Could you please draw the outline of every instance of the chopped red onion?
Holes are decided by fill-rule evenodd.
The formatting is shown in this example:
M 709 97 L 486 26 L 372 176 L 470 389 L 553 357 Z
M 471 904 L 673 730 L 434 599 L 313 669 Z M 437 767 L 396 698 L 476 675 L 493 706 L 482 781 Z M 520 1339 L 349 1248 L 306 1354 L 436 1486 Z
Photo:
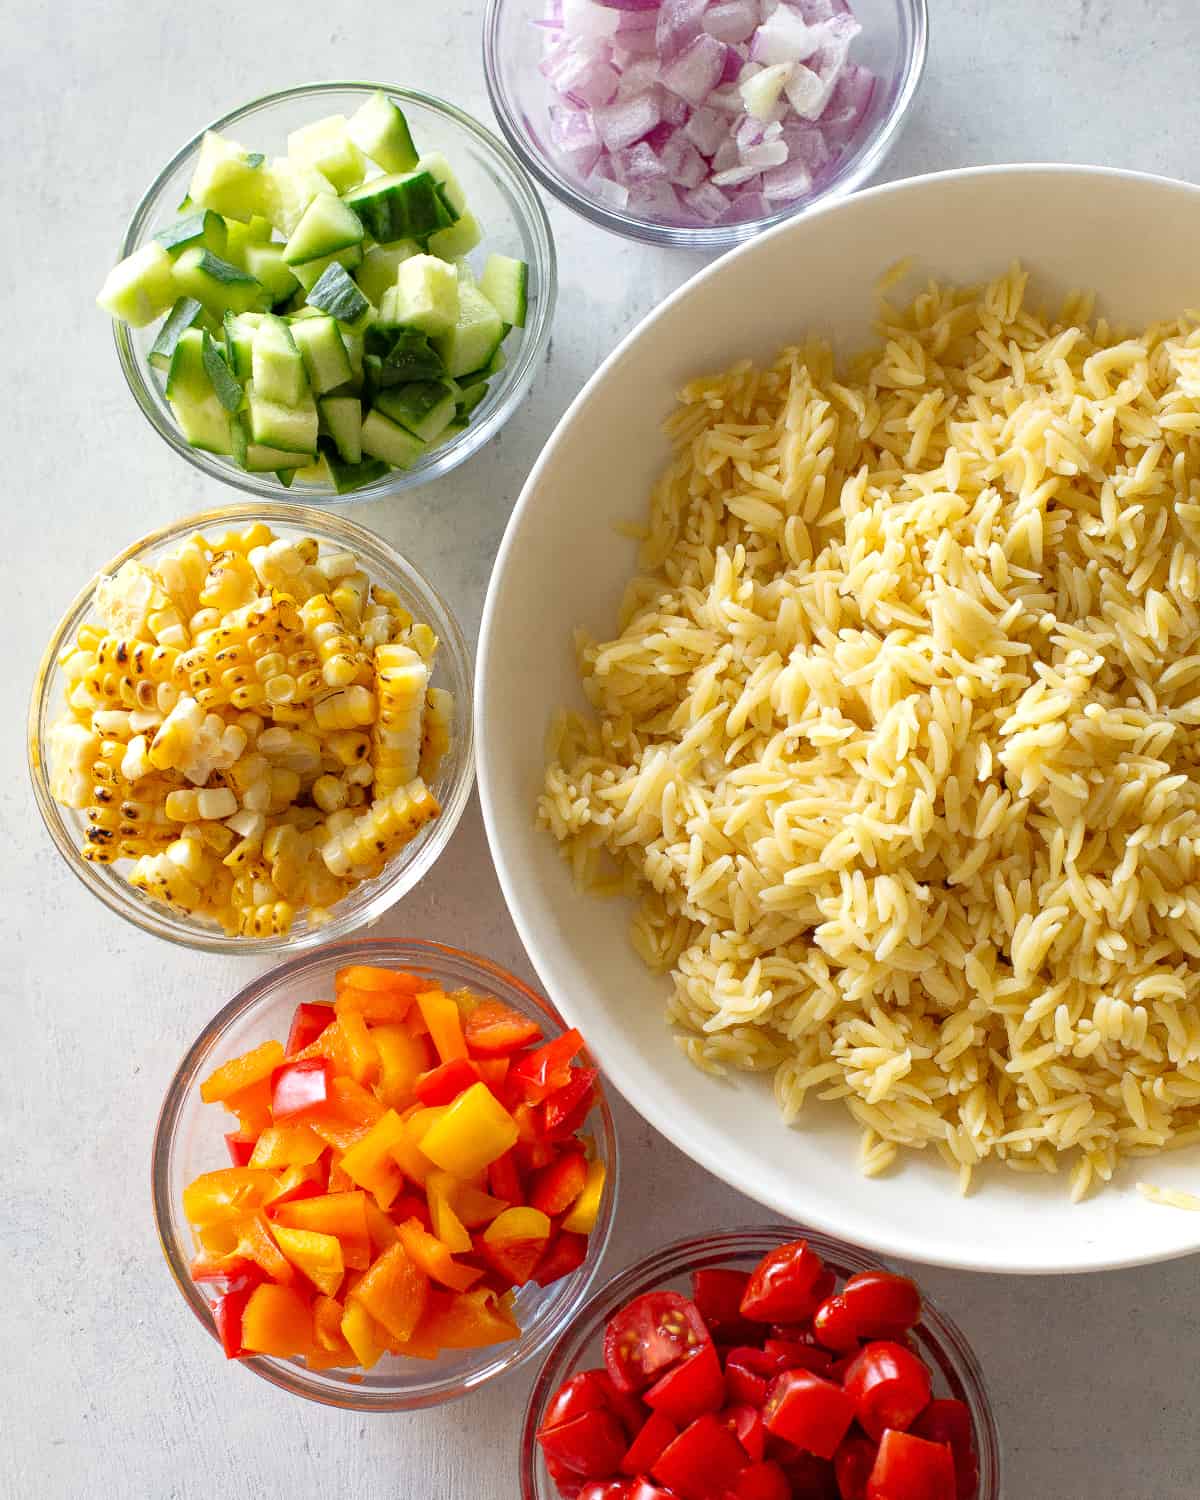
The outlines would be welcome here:
M 586 186 L 590 189 L 592 196 L 606 207 L 623 210 L 629 202 L 629 190 L 613 180 L 593 174 L 587 181 Z
M 685 136 L 704 156 L 712 157 L 728 133 L 728 121 L 712 110 L 704 106 L 693 111 L 683 128 Z
M 611 151 L 630 145 L 644 136 L 659 123 L 662 114 L 654 95 L 644 94 L 637 97 L 598 108 L 593 112 L 596 125 L 605 146 Z
M 676 186 L 688 189 L 699 187 L 708 176 L 708 168 L 704 158 L 682 131 L 676 131 L 661 147 L 660 158 L 669 180 Z
M 705 13 L 702 23 L 704 30 L 710 35 L 727 44 L 739 43 L 748 40 L 759 25 L 759 10 L 756 0 L 720 0 L 720 3 L 711 5 Z
M 629 205 L 637 211 L 641 216 L 663 220 L 677 220 L 680 215 L 679 200 L 674 188 L 667 182 L 655 182 L 629 189 Z
M 627 12 L 640 12 L 657 11 L 661 0 L 596 0 L 596 3 L 604 7 Z
M 768 200 L 793 201 L 806 195 L 812 188 L 812 176 L 801 161 L 792 160 L 763 172 L 763 192 Z
M 552 108 L 550 112 L 550 139 L 555 149 L 580 176 L 587 176 L 599 161 L 602 145 L 590 111 Z
M 677 95 L 662 89 L 660 93 L 659 104 L 663 122 L 673 127 L 683 127 L 692 111 L 686 101 Z
M 712 90 L 720 81 L 724 71 L 727 49 L 725 44 L 702 32 L 671 62 L 661 69 L 661 81 L 664 87 L 694 106 L 702 104 Z
M 780 4 L 772 14 L 757 30 L 751 39 L 750 56 L 752 60 L 766 65 L 807 61 L 825 42 L 824 28 L 810 27 L 789 4 Z
M 788 147 L 780 140 L 771 140 L 745 149 L 741 154 L 743 165 L 752 166 L 758 170 L 763 171 L 782 165 L 788 160 Z
M 701 20 L 708 0 L 662 0 L 656 30 L 656 43 L 659 56 L 665 62 L 672 62 L 702 31 Z
M 643 186 L 647 183 L 666 180 L 667 172 L 660 158 L 647 142 L 643 141 L 622 150 L 612 153 L 612 166 L 616 180 L 632 190 L 637 186 Z
M 711 180 L 717 187 L 731 187 L 746 183 L 749 179 L 758 177 L 761 169 L 751 165 L 739 164 L 728 169 L 715 173 Z
M 616 31 L 619 18 L 616 12 L 590 0 L 562 0 L 562 23 L 564 31 L 576 38 L 584 37 L 603 38 L 612 36 Z
M 741 192 L 731 203 L 718 222 L 723 223 L 742 223 L 765 217 L 772 210 L 762 193 L 751 188 Z
M 729 208 L 729 198 L 709 181 L 683 194 L 683 204 L 702 221 L 709 224 L 717 223 Z

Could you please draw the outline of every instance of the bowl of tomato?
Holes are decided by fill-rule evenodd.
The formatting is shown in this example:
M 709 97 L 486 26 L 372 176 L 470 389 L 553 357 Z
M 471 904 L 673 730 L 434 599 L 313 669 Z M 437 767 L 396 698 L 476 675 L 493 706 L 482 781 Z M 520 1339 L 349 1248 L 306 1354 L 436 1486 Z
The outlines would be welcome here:
M 531 1394 L 522 1438 L 521 1500 L 1000 1500 L 1000 1442 L 979 1365 L 960 1330 L 910 1280 L 850 1246 L 795 1227 L 766 1225 L 674 1242 L 620 1273 L 592 1296 L 546 1359 Z

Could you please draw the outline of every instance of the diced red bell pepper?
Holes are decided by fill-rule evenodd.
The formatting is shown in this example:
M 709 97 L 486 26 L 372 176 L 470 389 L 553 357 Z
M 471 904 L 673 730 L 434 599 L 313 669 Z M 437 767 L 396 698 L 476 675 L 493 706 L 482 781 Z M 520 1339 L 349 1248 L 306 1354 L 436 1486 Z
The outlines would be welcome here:
M 568 1470 L 587 1479 L 606 1479 L 616 1474 L 626 1449 L 626 1436 L 617 1418 L 605 1408 L 589 1411 L 551 1428 L 539 1430 L 538 1439 L 546 1456 L 552 1456 Z
M 275 1070 L 271 1076 L 273 1118 L 276 1123 L 292 1119 L 328 1103 L 333 1074 L 329 1061 L 322 1057 L 312 1057 L 287 1063 Z
M 855 1404 L 851 1396 L 839 1386 L 808 1371 L 792 1369 L 782 1372 L 772 1384 L 763 1415 L 769 1433 L 823 1459 L 831 1459 L 855 1418 Z
M 596 1068 L 571 1068 L 568 1082 L 549 1096 L 542 1105 L 542 1131 L 547 1140 L 555 1141 L 565 1139 L 575 1134 L 583 1124 L 593 1105 L 595 1082 L 599 1075 Z
M 552 1217 L 565 1213 L 580 1195 L 587 1181 L 587 1159 L 582 1151 L 567 1150 L 550 1164 L 534 1174 L 530 1182 L 528 1199 L 529 1205 Z
M 694 1421 L 666 1448 L 652 1467 L 652 1476 L 684 1500 L 718 1500 L 734 1487 L 741 1472 L 747 1465 L 746 1455 L 740 1443 L 715 1415 L 709 1413 Z
M 889 1429 L 884 1433 L 866 1488 L 866 1500 L 954 1500 L 956 1485 L 953 1455 L 947 1445 L 931 1442 L 906 1432 Z
M 550 1239 L 552 1227 L 547 1216 L 536 1209 L 528 1207 L 516 1207 L 503 1210 L 476 1240 L 476 1248 L 481 1257 L 505 1278 L 507 1285 L 522 1286 L 529 1281 L 542 1258 Z
M 662 1412 L 651 1412 L 635 1436 L 620 1465 L 622 1473 L 634 1477 L 649 1472 L 659 1457 L 678 1435 L 679 1429 Z
M 263 1280 L 261 1273 L 253 1272 L 231 1281 L 226 1291 L 213 1302 L 212 1309 L 215 1326 L 227 1360 L 245 1356 L 248 1352 L 242 1344 L 242 1315 L 252 1293 Z
M 533 1279 L 544 1288 L 577 1270 L 585 1261 L 588 1249 L 588 1240 L 586 1236 L 565 1231 L 561 1231 L 553 1237 L 533 1272 Z
M 572 1028 L 533 1051 L 515 1060 L 509 1071 L 509 1080 L 527 1102 L 540 1103 L 570 1082 L 571 1062 L 583 1048 L 583 1039 L 578 1031 Z
M 469 1050 L 474 1055 L 488 1057 L 508 1056 L 541 1039 L 542 1032 L 537 1023 L 517 1010 L 495 999 L 484 999 L 468 1015 L 464 1023 L 464 1034 Z
M 488 1185 L 490 1194 L 513 1205 L 524 1202 L 524 1192 L 521 1172 L 513 1148 L 488 1166 Z
M 415 1091 L 417 1099 L 426 1106 L 448 1105 L 466 1089 L 481 1079 L 480 1070 L 468 1058 L 457 1058 L 441 1064 L 417 1078 Z
M 725 1380 L 714 1344 L 706 1343 L 695 1352 L 669 1370 L 644 1392 L 643 1399 L 652 1410 L 663 1413 L 677 1428 L 682 1429 L 707 1412 L 717 1412 L 725 1402 Z
M 247 1165 L 253 1152 L 257 1137 L 244 1135 L 238 1132 L 225 1134 L 224 1138 L 229 1156 L 232 1163 L 235 1167 L 242 1167 Z
M 748 1405 L 731 1405 L 720 1412 L 720 1418 L 739 1440 L 749 1460 L 759 1462 L 764 1458 L 767 1435 L 761 1412 L 755 1407 Z
M 288 1058 L 293 1057 L 312 1044 L 335 1018 L 335 1012 L 332 1006 L 324 1003 L 305 1003 L 298 1004 L 292 1020 L 285 1049 Z

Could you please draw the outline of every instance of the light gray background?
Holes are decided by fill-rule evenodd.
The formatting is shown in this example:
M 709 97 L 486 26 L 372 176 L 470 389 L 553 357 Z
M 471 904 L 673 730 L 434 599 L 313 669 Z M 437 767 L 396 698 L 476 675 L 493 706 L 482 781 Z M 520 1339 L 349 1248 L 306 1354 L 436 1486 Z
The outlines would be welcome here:
M 518 1430 L 530 1377 L 519 1374 L 455 1406 L 413 1416 L 359 1418 L 294 1400 L 221 1359 L 172 1286 L 154 1238 L 148 1188 L 150 1142 L 159 1101 L 181 1053 L 208 1017 L 251 976 L 251 964 L 172 950 L 109 916 L 64 869 L 37 821 L 24 770 L 23 715 L 34 664 L 63 605 L 95 566 L 144 530 L 223 499 L 221 487 L 194 474 L 154 436 L 128 396 L 94 294 L 136 200 L 167 154 L 208 119 L 258 94 L 305 79 L 364 77 L 426 88 L 489 120 L 480 62 L 480 4 L 406 0 L 330 7 L 262 0 L 166 6 L 150 0 L 3 1 L 0 61 L 0 281 L 7 538 L 0 560 L 10 714 L 1 743 L 0 821 L 7 871 L 0 911 L 0 1497 L 242 1500 L 512 1500 Z M 923 1280 L 962 1325 L 982 1357 L 1006 1450 L 1008 1500 L 1194 1500 L 1199 1492 L 1196 1262 L 1087 1278 L 1012 1280 L 930 1271 Z M 932 0 L 932 54 L 914 115 L 885 173 L 892 178 L 963 164 L 1041 159 L 1104 163 L 1193 178 L 1200 176 L 1200 0 Z M 556 418 L 617 338 L 700 265 L 695 257 L 615 242 L 553 204 L 562 290 L 553 348 L 529 398 L 487 455 L 416 495 L 350 513 L 386 536 L 438 582 L 474 639 L 492 558 L 523 479 Z M 763 1219 L 763 1211 L 706 1176 L 621 1106 L 624 1194 L 608 1272 L 675 1234 Z M 461 942 L 533 978 L 504 910 L 474 802 L 437 869 L 379 930 Z

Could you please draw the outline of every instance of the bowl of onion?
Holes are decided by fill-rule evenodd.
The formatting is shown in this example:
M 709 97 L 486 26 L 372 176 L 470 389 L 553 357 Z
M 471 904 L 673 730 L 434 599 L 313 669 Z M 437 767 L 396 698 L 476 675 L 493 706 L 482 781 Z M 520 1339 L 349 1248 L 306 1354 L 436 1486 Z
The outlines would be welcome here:
M 718 252 L 815 205 L 851 192 L 870 178 L 894 143 L 919 85 L 927 48 L 927 0 L 488 0 L 484 31 L 484 64 L 491 102 L 503 133 L 529 172 L 566 205 L 603 228 L 647 242 Z

